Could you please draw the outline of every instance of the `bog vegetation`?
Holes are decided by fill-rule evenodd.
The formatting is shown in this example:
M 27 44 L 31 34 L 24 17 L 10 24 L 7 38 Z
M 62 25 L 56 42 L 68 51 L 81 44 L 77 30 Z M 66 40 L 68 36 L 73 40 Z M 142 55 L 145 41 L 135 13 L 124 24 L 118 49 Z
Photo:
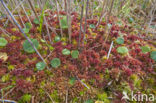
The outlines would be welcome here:
M 152 94 L 156 95 L 156 33 L 156 0 L 0 0 L 0 102 L 5 103 L 9 102 L 14 103 L 130 103 L 134 103 L 138 102 L 122 98 L 126 93 L 129 97 L 132 91 L 136 93 L 139 92 L 146 94 Z

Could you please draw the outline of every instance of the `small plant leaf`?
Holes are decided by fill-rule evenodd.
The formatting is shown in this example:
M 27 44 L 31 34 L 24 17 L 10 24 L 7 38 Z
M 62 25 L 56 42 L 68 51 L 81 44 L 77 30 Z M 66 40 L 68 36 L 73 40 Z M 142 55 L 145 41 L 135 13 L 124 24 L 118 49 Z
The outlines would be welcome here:
M 28 28 L 23 28 L 24 33 L 29 33 L 30 29 Z
M 124 42 L 124 38 L 120 37 L 119 36 L 116 40 L 117 43 L 119 44 L 123 44 Z
M 46 43 L 46 41 L 42 39 L 41 40 L 42 43 Z
M 74 58 L 75 59 L 79 57 L 79 51 L 77 50 L 73 50 L 71 53 L 72 58 Z
M 22 96 L 20 100 L 20 103 L 25 103 L 30 101 L 31 99 L 31 95 L 30 94 L 26 94 Z
M 12 28 L 11 31 L 14 32 L 19 31 L 17 28 Z
M 118 47 L 117 50 L 117 52 L 121 54 L 125 54 L 128 53 L 128 48 L 123 46 L 122 47 Z
M 66 49 L 63 49 L 62 52 L 63 55 L 70 55 L 70 50 Z
M 39 21 L 36 17 L 33 22 L 36 24 L 40 24 L 40 22 Z
M 61 40 L 62 39 L 58 36 L 55 36 L 54 41 L 57 42 Z
M 98 101 L 100 100 L 96 101 L 94 102 L 96 103 L 106 103 L 103 101 Z M 108 103 L 110 103 L 109 101 Z
M 118 20 L 117 25 L 122 26 L 123 25 L 121 21 L 119 21 Z
M 32 25 L 28 22 L 26 23 L 25 24 L 26 28 L 31 29 Z
M 63 29 L 67 29 L 68 28 L 67 17 L 65 16 L 61 16 L 61 20 L 60 21 L 62 30 Z
M 50 45 L 49 48 L 50 51 L 53 51 L 55 48 Z
M 94 29 L 95 27 L 95 25 L 94 24 L 90 24 L 89 27 Z
M 108 28 L 111 28 L 112 26 L 113 25 L 109 23 L 107 24 Z
M 47 65 L 43 62 L 38 62 L 36 65 L 37 70 L 43 70 L 46 66 Z
M 76 78 L 70 78 L 69 83 L 69 84 L 74 85 L 74 84 L 76 80 Z
M 25 33 L 29 33 L 30 30 L 32 26 L 28 21 L 26 24 L 25 22 L 25 26 L 27 27 L 23 28 L 23 30 Z
M 107 100 L 107 93 L 103 92 L 105 93 L 99 94 L 98 95 L 98 99 L 104 101 L 106 98 Z
M 34 53 L 35 51 L 32 46 L 29 42 L 28 40 L 25 40 L 23 44 L 23 48 L 25 52 L 30 53 Z M 39 41 L 38 43 L 37 39 L 30 39 L 37 50 L 39 47 Z
M 61 62 L 59 58 L 53 58 L 55 59 L 51 60 L 51 66 L 54 68 L 56 68 L 60 66 L 61 64 Z
M 150 47 L 146 46 L 142 46 L 141 49 L 143 53 L 151 52 L 150 51 Z
M 89 99 L 84 102 L 85 103 L 93 103 L 95 102 L 91 99 Z
M 152 51 L 150 54 L 150 56 L 155 62 L 156 60 L 156 51 Z
M 2 76 L 1 79 L 2 82 L 6 82 L 6 81 L 10 80 L 10 75 L 8 74 L 6 74 Z
M 129 23 L 133 23 L 134 21 L 135 20 L 131 17 L 129 17 L 128 20 Z
M 7 90 L 12 88 L 14 86 L 10 85 L 6 87 L 1 89 L 2 90 Z
M 1 37 L 0 40 L 0 46 L 4 47 L 5 46 L 8 44 L 8 41 L 4 38 Z

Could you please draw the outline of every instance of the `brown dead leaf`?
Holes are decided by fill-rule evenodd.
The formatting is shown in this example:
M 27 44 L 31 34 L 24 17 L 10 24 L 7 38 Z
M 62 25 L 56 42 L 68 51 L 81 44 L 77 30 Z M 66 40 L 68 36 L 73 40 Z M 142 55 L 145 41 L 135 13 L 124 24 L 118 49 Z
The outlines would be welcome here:
M 0 58 L 4 63 L 8 58 L 8 57 L 6 53 L 4 53 L 0 52 Z

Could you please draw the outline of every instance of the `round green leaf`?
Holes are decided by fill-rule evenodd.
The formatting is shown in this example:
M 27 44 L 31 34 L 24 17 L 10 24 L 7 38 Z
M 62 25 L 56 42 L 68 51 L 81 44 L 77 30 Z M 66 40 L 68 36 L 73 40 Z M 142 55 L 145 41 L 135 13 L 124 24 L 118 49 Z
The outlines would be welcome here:
M 23 48 L 25 52 L 30 53 L 34 53 L 35 51 L 32 46 L 29 42 L 28 40 L 25 40 L 23 44 Z M 39 47 L 39 41 L 38 43 L 37 39 L 29 39 L 31 40 L 33 44 L 36 48 L 37 50 Z
M 94 24 L 90 24 L 89 27 L 94 29 L 95 27 L 95 25 Z
M 62 52 L 63 55 L 70 55 L 70 50 L 66 49 L 63 49 Z
M 156 51 L 152 51 L 150 54 L 150 56 L 155 62 L 156 60 Z
M 73 50 L 71 53 L 72 58 L 76 59 L 76 57 L 77 59 L 79 55 L 79 51 L 77 50 Z
M 54 68 L 56 68 L 60 66 L 61 64 L 61 62 L 59 58 L 54 58 L 51 62 L 51 66 Z
M 119 36 L 116 40 L 117 43 L 119 44 L 123 44 L 124 42 L 124 38 L 120 37 Z
M 54 41 L 57 42 L 61 40 L 62 39 L 58 36 L 55 36 Z
M 117 50 L 117 52 L 121 54 L 125 54 L 129 52 L 128 51 L 127 47 L 121 46 L 123 47 L 118 47 Z
M 150 51 L 150 47 L 146 46 L 142 46 L 141 49 L 143 53 L 151 52 Z
M 38 62 L 36 65 L 37 70 L 43 70 L 46 66 L 47 65 L 43 62 Z
M 6 39 L 1 37 L 0 40 L 0 46 L 6 46 L 8 42 Z

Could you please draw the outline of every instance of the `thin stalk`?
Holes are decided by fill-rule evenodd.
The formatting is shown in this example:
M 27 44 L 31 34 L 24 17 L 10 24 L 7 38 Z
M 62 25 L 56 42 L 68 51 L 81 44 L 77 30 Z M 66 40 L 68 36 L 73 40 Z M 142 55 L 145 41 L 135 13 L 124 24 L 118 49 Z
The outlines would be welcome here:
M 67 89 L 66 96 L 66 103 L 68 103 L 68 91 Z
M 21 14 L 19 10 L 20 9 L 17 9 L 18 15 L 23 26 L 24 28 L 25 26 L 24 21 L 22 19 Z M 14 5 L 15 7 L 16 5 L 17 4 L 18 4 L 16 0 L 14 0 L 16 1 L 12 0 L 12 2 Z
M 60 0 L 57 0 L 58 2 L 58 4 L 61 10 L 64 10 L 62 9 L 66 10 L 66 2 L 65 4 L 64 0 L 59 1 Z M 64 9 L 61 4 L 63 3 L 64 5 Z M 62 2 L 61 3 L 61 1 L 62 1 Z
M 74 5 L 73 5 L 73 10 L 75 12 L 77 11 L 78 12 L 78 10 L 77 10 L 78 6 L 79 6 L 77 2 L 77 0 L 75 0 L 75 3 L 73 3 Z M 74 2 L 74 1 L 73 2 Z M 79 7 L 80 8 L 80 7 Z
M 152 13 L 155 7 L 154 8 L 154 3 L 153 6 L 148 14 L 147 18 L 148 17 L 150 18 L 150 22 L 152 18 Z M 144 22 L 142 27 L 144 27 L 146 24 L 148 24 L 149 27 L 150 23 L 151 22 L 147 23 L 147 21 L 149 20 L 147 19 L 146 18 L 145 22 Z M 152 6 L 152 5 L 151 4 L 151 6 Z
M 58 21 L 59 20 L 60 32 L 62 37 L 63 37 L 63 33 L 60 20 L 59 11 L 59 6 L 57 0 L 55 0 L 56 4 L 57 16 Z
M 102 11 L 98 20 L 97 24 L 96 25 L 96 29 L 98 27 L 104 14 L 105 10 L 105 6 L 108 2 L 108 0 L 107 1 L 106 3 L 105 0 L 103 0 Z
M 56 32 L 55 28 L 54 28 L 48 24 L 48 21 L 47 24 L 44 25 L 48 25 L 48 29 L 49 29 L 54 33 L 57 35 L 58 35 Z M 52 4 L 51 0 L 50 0 L 51 4 Z
M 90 89 L 90 87 L 89 87 L 76 76 L 77 80 L 84 86 L 88 89 Z
M 14 7 L 16 6 L 14 4 L 15 1 L 9 0 L 7 1 L 7 5 L 11 5 L 12 4 L 12 6 L 10 6 L 10 9 L 13 10 Z M 10 3 L 11 3 L 11 4 Z
M 17 102 L 12 100 L 0 99 L 0 102 L 4 103 L 8 102 L 6 103 L 17 103 Z
M 107 24 L 105 29 L 106 31 L 108 27 L 108 31 L 106 33 L 106 37 L 103 44 L 105 44 L 109 36 L 111 29 L 110 27 L 109 29 Z M 102 50 L 104 46 L 105 45 L 102 45 Z M 112 23 L 112 25 L 113 25 L 113 24 Z
M 48 24 L 45 16 L 44 15 L 44 19 L 46 26 L 46 28 L 49 39 L 49 40 L 52 45 L 52 42 L 49 29 L 48 26 Z
M 150 15 L 151 13 L 150 18 L 148 25 L 147 29 L 148 28 L 150 28 L 150 26 L 154 18 L 154 14 L 156 10 L 156 8 L 154 8 L 155 6 L 153 3 L 153 9 L 152 7 L 151 11 Z M 149 33 L 149 31 L 148 29 L 146 33 Z M 156 4 L 156 3 L 155 2 L 155 4 Z
M 45 41 L 46 41 L 45 38 L 44 32 L 43 34 L 42 32 L 43 20 L 43 18 L 44 12 L 40 2 L 40 0 L 37 1 L 37 2 L 41 9 L 41 12 L 39 20 L 39 31 Z
M 89 4 L 89 0 L 87 0 L 86 5 L 87 3 L 86 10 L 85 19 L 84 32 L 83 42 L 84 44 L 86 32 L 87 28 L 87 24 L 88 12 Z
M 35 10 L 33 5 L 32 4 L 30 0 L 28 0 L 28 2 L 31 8 L 35 15 L 39 22 L 39 20 L 40 20 Z
M 107 25 L 112 11 L 114 2 L 116 0 L 112 0 L 111 5 L 110 11 L 109 11 L 107 20 L 106 21 L 106 25 L 105 32 L 107 30 L 108 26 L 109 25 Z M 107 40 L 110 32 L 110 29 L 107 35 L 106 33 L 106 37 L 104 42 L 105 44 Z
M 15 88 L 14 86 L 12 89 L 11 89 L 6 93 L 5 93 L 3 97 L 5 97 L 11 93 L 12 93 Z
M 70 0 L 67 0 L 66 4 L 67 2 L 67 9 L 66 7 L 67 11 L 66 9 L 67 13 L 67 16 L 68 28 L 69 41 L 71 44 L 71 12 L 70 14 L 71 8 L 71 4 Z
M 78 8 L 81 8 L 81 6 L 79 2 L 77 1 L 79 0 L 76 0 Z M 81 9 L 77 9 L 77 11 L 80 15 L 81 13 Z
M 45 92 L 51 101 L 53 103 L 55 103 L 50 94 L 44 89 Z
M 111 13 L 113 8 L 114 2 L 116 0 L 112 0 L 110 10 L 108 14 L 108 17 L 106 22 L 108 23 Z
M 35 103 L 34 100 L 35 96 L 32 96 L 31 101 L 31 103 Z
M 14 22 L 22 33 L 24 34 L 24 36 L 28 41 L 36 52 L 42 61 L 46 64 L 48 69 L 49 69 L 48 65 L 47 64 L 39 52 L 33 44 L 29 37 L 25 34 L 23 30 L 14 17 L 10 11 L 7 7 L 3 0 L 0 0 L 3 6 L 9 14 Z
M 4 29 L 0 27 L 0 29 L 6 36 L 10 37 L 11 34 L 7 31 Z
M 4 92 L 3 94 L 3 89 L 1 89 L 1 93 L 2 97 L 1 96 L 2 100 L 2 103 L 4 103 L 4 97 L 3 96 Z
M 17 11 L 18 13 L 18 15 L 23 26 L 24 27 L 26 27 L 22 19 L 21 15 L 19 11 Z
M 124 0 L 120 0 L 120 12 L 122 10 L 124 2 Z
M 108 60 L 113 46 L 113 40 L 110 46 L 109 51 L 107 57 Z
M 153 3 L 153 7 L 150 12 L 150 20 L 148 24 L 148 28 L 150 26 L 154 17 L 154 14 L 156 9 L 154 4 Z M 155 2 L 155 4 L 156 4 L 156 3 Z
M 63 2 L 61 2 L 62 6 L 61 5 L 63 11 L 64 9 L 65 11 L 65 4 L 64 0 L 60 0 Z M 59 6 L 59 5 L 58 4 L 58 6 Z
M 55 5 L 52 0 L 49 0 L 49 2 L 53 9 L 55 6 Z M 51 10 L 52 10 L 52 9 L 51 8 Z
M 8 9 L 13 10 L 14 7 L 12 6 L 13 2 L 12 4 L 11 0 L 7 0 L 6 4 L 8 4 L 6 5 L 11 7 Z
M 16 26 L 12 20 L 9 15 L 4 8 L 4 11 L 2 7 L 2 10 L 0 7 L 1 12 L 6 15 L 7 15 L 8 18 L 7 19 L 5 23 L 4 22 L 4 27 L 6 27 L 8 23 L 9 19 L 11 23 L 16 27 Z
M 92 0 L 91 5 L 91 19 L 93 19 L 94 9 L 94 0 Z
M 21 0 L 23 1 L 19 1 L 21 2 L 11 11 L 12 13 L 17 9 L 18 9 L 19 6 L 24 2 L 25 2 L 25 0 Z
M 44 21 L 43 22 L 45 21 L 46 28 L 49 39 L 49 40 L 52 45 L 52 42 L 49 30 L 46 18 L 44 14 L 45 5 L 47 1 L 46 1 L 44 5 L 42 6 L 40 1 L 39 0 L 39 4 L 41 8 L 43 13 L 43 17 Z M 43 25 L 43 24 L 42 23 L 42 25 Z
M 83 17 L 84 5 L 84 0 L 81 0 L 82 4 L 82 8 L 81 6 L 82 10 L 81 8 L 81 13 L 80 26 L 79 37 L 78 48 L 80 49 L 81 36 L 82 31 L 82 27 Z
M 31 25 L 32 25 L 32 23 L 24 7 L 22 3 L 21 6 L 21 7 L 26 15 L 27 18 Z
M 57 35 L 58 35 L 56 32 L 55 28 L 52 27 L 47 23 L 48 26 L 51 31 Z
M 12 14 L 22 3 L 26 0 L 24 0 L 20 2 L 11 12 Z M 8 17 L 8 18 L 4 24 L 6 25 L 8 20 L 10 20 L 13 25 L 16 26 L 12 20 L 11 20 L 9 16 Z M 2 9 L 2 11 L 3 11 L 3 10 Z

